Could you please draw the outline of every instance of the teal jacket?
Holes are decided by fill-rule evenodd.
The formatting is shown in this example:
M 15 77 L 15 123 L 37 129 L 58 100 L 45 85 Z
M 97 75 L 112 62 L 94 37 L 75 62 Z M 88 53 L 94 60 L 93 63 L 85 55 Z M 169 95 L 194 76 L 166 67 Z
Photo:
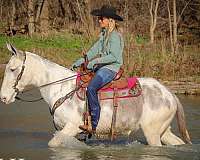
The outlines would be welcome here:
M 106 64 L 102 67 L 105 67 L 116 72 L 118 72 L 121 65 L 122 67 L 123 63 L 123 55 L 124 42 L 122 36 L 116 31 L 115 30 L 111 32 L 109 37 L 107 41 L 106 40 L 106 31 L 104 28 L 101 32 L 100 37 L 98 40 L 91 48 L 86 54 L 88 58 L 89 62 L 88 66 L 86 66 L 90 69 L 92 69 L 95 64 Z M 74 63 L 77 67 L 78 66 L 84 62 L 84 59 L 82 58 L 80 59 Z

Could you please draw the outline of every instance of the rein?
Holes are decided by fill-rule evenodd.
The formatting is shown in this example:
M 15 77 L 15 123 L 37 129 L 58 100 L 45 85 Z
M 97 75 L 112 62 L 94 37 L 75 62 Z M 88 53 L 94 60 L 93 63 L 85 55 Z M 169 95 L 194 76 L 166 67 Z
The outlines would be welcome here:
M 91 72 L 83 73 L 84 74 L 75 75 L 61 79 L 48 83 L 40 86 L 29 89 L 26 90 L 21 93 L 23 93 L 28 92 L 35 89 L 42 88 L 47 86 L 56 84 L 60 82 L 66 81 L 70 79 L 75 77 L 80 76 L 80 77 L 88 74 L 92 72 L 91 70 Z M 36 102 L 41 100 L 44 98 L 40 98 L 33 100 L 26 100 L 21 98 L 17 96 L 15 97 L 18 101 L 19 100 L 26 102 Z M 73 89 L 71 92 L 74 91 Z M 19 89 L 18 92 L 19 94 Z
M 79 76 L 80 76 L 80 77 L 88 74 L 92 72 L 92 71 L 89 72 L 77 75 L 73 75 L 65 78 L 54 81 L 40 86 L 28 89 L 22 92 L 23 93 L 28 92 L 32 90 L 45 87 L 51 85 L 57 84 L 57 83 L 69 80 L 72 78 Z M 17 94 L 18 95 L 20 94 L 18 93 L 20 93 L 18 88 L 17 87 L 18 84 L 21 79 L 25 69 L 26 55 L 25 51 L 24 53 L 23 51 L 24 55 L 24 58 L 22 68 L 18 76 L 17 77 L 16 81 L 13 86 L 13 88 Z M 23 99 L 18 96 L 15 97 L 18 100 L 26 102 L 35 102 L 39 101 L 43 99 L 42 97 L 34 100 L 27 100 Z M 76 87 L 75 89 L 68 93 L 67 95 L 71 93 L 71 92 L 75 92 L 77 89 Z

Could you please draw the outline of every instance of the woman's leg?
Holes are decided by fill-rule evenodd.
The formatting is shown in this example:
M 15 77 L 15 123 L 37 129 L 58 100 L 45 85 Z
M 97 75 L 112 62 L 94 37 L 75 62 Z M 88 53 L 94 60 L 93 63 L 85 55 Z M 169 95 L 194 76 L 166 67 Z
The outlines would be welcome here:
M 98 124 L 98 123 L 100 116 L 100 105 L 98 99 L 98 93 L 97 95 L 98 90 L 113 80 L 116 75 L 116 72 L 113 71 L 106 68 L 100 68 L 96 73 L 94 77 L 90 82 L 87 88 L 86 94 L 87 94 L 88 101 L 89 111 L 91 115 L 91 117 L 92 129 L 95 130 Z

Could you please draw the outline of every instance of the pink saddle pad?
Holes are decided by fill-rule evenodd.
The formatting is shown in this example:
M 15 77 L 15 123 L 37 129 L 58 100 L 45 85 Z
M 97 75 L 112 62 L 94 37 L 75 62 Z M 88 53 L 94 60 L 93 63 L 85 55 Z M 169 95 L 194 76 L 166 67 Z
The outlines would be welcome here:
M 128 87 L 126 88 L 121 88 L 117 90 L 119 90 L 130 89 L 136 86 L 137 78 L 138 77 L 129 77 L 131 78 L 127 78 Z M 109 88 L 103 88 L 98 91 L 102 92 L 111 91 L 114 89 L 107 87 Z

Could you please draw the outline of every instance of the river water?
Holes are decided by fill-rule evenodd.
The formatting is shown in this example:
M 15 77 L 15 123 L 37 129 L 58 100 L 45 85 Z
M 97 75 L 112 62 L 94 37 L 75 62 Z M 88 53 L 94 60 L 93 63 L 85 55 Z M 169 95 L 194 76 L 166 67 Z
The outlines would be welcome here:
M 175 146 L 151 147 L 145 144 L 144 137 L 139 133 L 134 137 L 128 140 L 126 137 L 121 137 L 116 141 L 112 143 L 108 141 L 92 141 L 88 143 L 88 147 L 74 148 L 69 147 L 55 148 L 49 148 L 47 144 L 52 137 L 55 131 L 52 122 L 52 117 L 50 116 L 47 104 L 43 101 L 35 103 L 28 103 L 17 101 L 13 104 L 7 105 L 0 103 L 0 160 L 11 160 L 9 159 L 21 160 L 72 160 L 76 159 L 81 160 L 94 160 L 92 159 L 101 160 L 142 160 L 200 160 L 200 96 L 179 96 L 180 99 L 184 107 L 187 121 L 188 129 L 191 135 L 193 144 L 191 145 Z M 174 132 L 178 135 L 175 120 L 173 124 Z M 29 98 L 33 98 L 31 94 Z

